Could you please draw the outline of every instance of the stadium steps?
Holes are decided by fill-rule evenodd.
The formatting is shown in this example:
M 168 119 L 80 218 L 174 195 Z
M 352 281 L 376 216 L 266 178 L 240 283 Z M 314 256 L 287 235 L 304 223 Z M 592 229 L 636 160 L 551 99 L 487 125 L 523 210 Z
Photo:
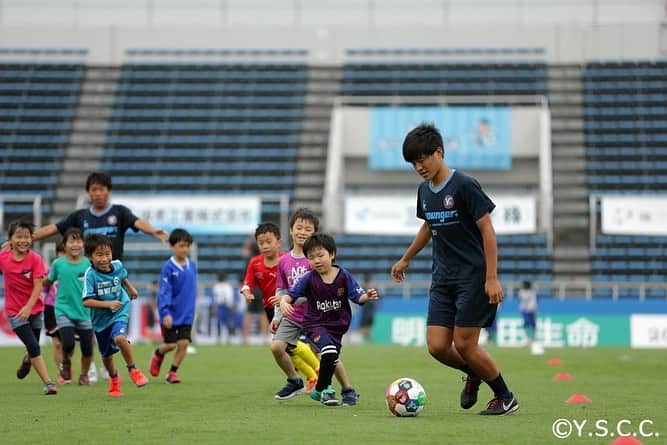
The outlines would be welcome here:
M 73 132 L 66 150 L 62 168 L 58 180 L 54 210 L 51 220 L 56 221 L 76 208 L 77 199 L 84 191 L 85 179 L 90 172 L 96 170 L 102 158 L 102 149 L 109 120 L 111 114 L 114 95 L 120 73 L 119 68 L 98 66 L 88 66 L 85 73 L 79 104 L 75 111 L 75 118 L 73 122 Z
M 589 250 L 587 247 L 556 247 L 554 250 L 554 273 L 558 276 L 566 275 L 571 277 L 574 276 L 590 276 L 591 270 L 591 264 Z
M 589 206 L 586 184 L 586 166 L 584 129 L 582 120 L 583 110 L 583 100 L 582 67 L 575 65 L 550 65 L 547 70 L 548 97 L 551 108 L 552 169 L 553 175 L 554 207 L 553 219 L 554 231 L 554 272 L 555 278 L 570 280 L 588 279 L 591 270 L 590 253 L 588 247 Z
M 297 155 L 297 166 L 295 180 L 295 192 L 293 204 L 294 208 L 307 207 L 314 211 L 318 215 L 322 216 L 322 202 L 326 165 L 326 157 L 329 135 L 331 114 L 335 97 L 339 95 L 341 90 L 342 71 L 341 67 L 326 67 L 310 66 L 308 72 L 304 102 L 304 117 L 299 149 Z

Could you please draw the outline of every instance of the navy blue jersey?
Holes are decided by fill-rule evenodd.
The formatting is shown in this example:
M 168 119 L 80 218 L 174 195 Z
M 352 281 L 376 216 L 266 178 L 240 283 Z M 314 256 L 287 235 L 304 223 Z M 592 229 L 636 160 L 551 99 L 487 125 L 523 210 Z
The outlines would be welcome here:
M 329 332 L 334 335 L 340 337 L 348 330 L 351 320 L 350 300 L 357 303 L 365 291 L 356 281 L 346 269 L 339 268 L 338 274 L 331 284 L 325 283 L 317 272 L 312 270 L 305 274 L 287 294 L 295 301 L 301 298 L 305 298 L 307 302 L 298 304 L 308 304 L 303 320 L 303 325 L 306 330 L 314 326 L 325 328 Z
M 484 215 L 493 211 L 495 205 L 483 191 L 476 179 L 453 169 L 451 174 L 438 189 L 433 189 L 429 182 L 422 183 L 418 188 L 417 216 L 427 222 L 431 231 L 433 249 L 433 283 L 439 283 L 476 279 L 480 274 L 484 277 L 486 269 L 482 238 L 476 223 Z
M 76 210 L 64 218 L 56 224 L 58 231 L 63 235 L 68 228 L 75 227 L 80 229 L 85 237 L 92 234 L 99 234 L 104 235 L 110 238 L 112 242 L 112 253 L 113 259 L 122 259 L 125 232 L 129 229 L 137 230 L 134 225 L 138 217 L 133 214 L 131 210 L 122 205 L 110 205 L 106 210 L 100 213 L 95 213 L 92 208 Z

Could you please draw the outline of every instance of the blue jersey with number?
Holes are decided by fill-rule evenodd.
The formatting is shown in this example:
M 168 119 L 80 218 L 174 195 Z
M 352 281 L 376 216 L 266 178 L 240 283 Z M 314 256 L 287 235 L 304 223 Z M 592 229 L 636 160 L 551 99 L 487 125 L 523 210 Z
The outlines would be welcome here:
M 430 182 L 423 182 L 418 189 L 417 216 L 427 222 L 431 231 L 433 258 L 433 282 L 438 283 L 470 280 L 486 274 L 486 267 L 482 237 L 476 223 L 483 216 L 493 211 L 495 205 L 483 191 L 476 179 L 459 171 L 452 169 L 449 177 L 435 190 Z
M 96 269 L 92 266 L 88 268 L 85 274 L 83 292 L 82 298 L 85 300 L 91 298 L 101 301 L 110 301 L 119 300 L 122 304 L 121 308 L 116 311 L 104 308 L 91 308 L 91 320 L 93 325 L 93 329 L 97 332 L 102 331 L 117 321 L 128 322 L 130 311 L 130 298 L 126 291 L 122 285 L 123 280 L 128 277 L 128 272 L 120 261 L 114 260 L 111 264 L 111 271 L 107 272 L 103 272 Z

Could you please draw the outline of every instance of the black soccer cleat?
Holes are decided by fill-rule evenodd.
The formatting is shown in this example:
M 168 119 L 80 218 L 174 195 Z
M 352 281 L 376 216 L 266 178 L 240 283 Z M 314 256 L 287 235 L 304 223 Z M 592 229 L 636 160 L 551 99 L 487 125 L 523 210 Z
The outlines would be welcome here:
M 475 405 L 478 399 L 478 393 L 481 382 L 481 379 L 468 376 L 462 378 L 465 384 L 461 392 L 460 399 L 460 404 L 463 409 L 469 409 Z
M 518 410 L 519 405 L 517 400 L 511 392 L 508 398 L 496 397 L 489 402 L 487 408 L 479 413 L 481 415 L 496 415 L 500 416 L 512 414 Z
M 30 357 L 26 354 L 25 354 L 18 369 L 16 374 L 18 379 L 24 379 L 29 373 L 31 369 L 31 362 Z

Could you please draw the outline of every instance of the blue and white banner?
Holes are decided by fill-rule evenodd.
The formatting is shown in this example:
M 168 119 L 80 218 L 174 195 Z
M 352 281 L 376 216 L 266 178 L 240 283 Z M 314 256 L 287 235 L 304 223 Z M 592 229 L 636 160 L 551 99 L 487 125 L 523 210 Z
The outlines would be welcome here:
M 194 234 L 245 234 L 253 232 L 260 220 L 261 199 L 256 196 L 230 196 L 218 195 L 196 196 L 175 195 L 154 197 L 142 196 L 125 196 L 113 195 L 113 203 L 127 206 L 139 217 L 149 220 L 153 226 L 162 228 L 168 231 L 178 228 L 183 228 Z
M 402 144 L 405 137 L 410 130 L 423 122 L 433 123 L 442 133 L 446 161 L 450 167 L 468 169 L 509 170 L 511 166 L 511 116 L 509 106 L 464 106 L 448 107 L 428 106 L 370 107 L 370 136 L 369 167 L 378 170 L 394 170 L 410 168 L 402 156 Z

